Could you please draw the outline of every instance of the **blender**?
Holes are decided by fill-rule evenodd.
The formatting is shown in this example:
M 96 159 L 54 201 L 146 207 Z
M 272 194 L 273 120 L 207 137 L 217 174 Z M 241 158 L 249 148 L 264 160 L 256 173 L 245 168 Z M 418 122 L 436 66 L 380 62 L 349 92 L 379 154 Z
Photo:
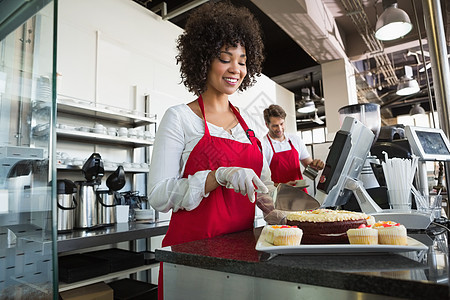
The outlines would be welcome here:
M 80 228 L 93 228 L 100 225 L 98 218 L 96 190 L 101 183 L 101 180 L 104 175 L 104 169 L 101 157 L 99 153 L 93 153 L 87 160 L 83 166 L 82 169 L 86 181 L 77 181 L 76 184 L 78 185 L 76 214 L 75 227 Z

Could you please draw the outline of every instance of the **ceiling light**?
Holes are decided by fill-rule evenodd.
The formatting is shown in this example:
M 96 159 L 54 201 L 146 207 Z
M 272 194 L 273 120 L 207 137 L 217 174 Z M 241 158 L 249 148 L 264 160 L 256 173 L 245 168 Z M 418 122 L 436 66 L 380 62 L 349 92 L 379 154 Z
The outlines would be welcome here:
M 379 17 L 376 23 L 375 36 L 378 40 L 385 41 L 395 40 L 404 36 L 410 32 L 412 28 L 412 24 L 409 17 L 407 13 L 401 9 L 397 8 L 397 1 L 389 0 L 383 0 L 383 5 L 384 11 Z
M 404 74 L 400 79 L 400 81 L 397 87 L 397 90 L 396 94 L 402 96 L 410 95 L 416 93 L 420 91 L 420 88 L 418 83 L 416 80 L 412 78 L 413 76 L 412 66 L 404 66 Z
M 416 93 L 420 91 L 419 83 L 415 80 L 405 75 L 403 76 L 402 76 L 398 85 L 396 94 L 400 96 L 404 96 L 409 95 Z
M 303 106 L 298 109 L 297 111 L 300 113 L 305 113 L 303 114 L 311 113 L 316 111 L 316 108 L 314 103 L 311 99 L 310 101 L 306 101 Z
M 309 88 L 304 88 L 301 90 L 302 94 L 303 105 L 298 109 L 296 110 L 300 113 L 306 114 L 315 112 L 316 110 L 316 108 L 313 100 L 311 100 L 310 96 L 310 92 Z
M 418 104 L 413 104 L 413 105 L 409 113 L 411 117 L 412 116 L 413 116 L 421 114 L 425 114 L 426 112 L 424 108 L 422 107 L 421 107 L 420 103 Z

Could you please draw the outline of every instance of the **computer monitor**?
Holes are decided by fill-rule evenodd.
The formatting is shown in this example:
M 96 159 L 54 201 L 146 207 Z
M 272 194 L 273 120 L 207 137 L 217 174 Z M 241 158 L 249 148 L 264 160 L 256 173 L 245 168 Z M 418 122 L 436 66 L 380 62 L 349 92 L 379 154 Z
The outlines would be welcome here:
M 409 229 L 426 229 L 430 224 L 432 220 L 432 213 L 414 210 L 406 211 L 382 210 L 369 195 L 361 182 L 358 178 L 370 149 L 374 138 L 372 131 L 359 121 L 351 117 L 346 117 L 332 144 L 327 158 L 325 167 L 319 180 L 315 197 L 322 207 L 336 207 L 345 204 L 349 197 L 345 196 L 352 191 L 360 206 L 362 211 L 373 216 L 376 221 L 393 221 L 404 225 Z
M 450 144 L 448 139 L 442 130 L 434 128 L 406 126 L 405 131 L 408 141 L 414 154 L 420 157 L 424 161 L 450 161 Z
M 341 129 L 337 132 L 326 160 L 325 166 L 318 183 L 315 198 L 320 202 L 322 207 L 334 207 L 345 204 L 349 197 L 346 197 L 350 191 L 361 190 L 362 185 L 358 180 L 360 174 L 367 156 L 371 147 L 375 136 L 373 132 L 361 122 L 352 117 L 346 117 L 343 122 Z M 362 189 L 366 193 L 365 189 Z

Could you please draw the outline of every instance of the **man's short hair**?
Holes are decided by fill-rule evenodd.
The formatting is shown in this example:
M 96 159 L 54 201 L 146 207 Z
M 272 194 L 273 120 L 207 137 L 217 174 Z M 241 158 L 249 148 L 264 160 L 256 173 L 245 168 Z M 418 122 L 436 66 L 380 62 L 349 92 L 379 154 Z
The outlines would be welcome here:
M 284 109 L 280 106 L 275 104 L 273 104 L 264 110 L 264 119 L 267 125 L 268 124 L 270 123 L 270 117 L 273 117 L 285 119 L 286 117 L 286 113 Z

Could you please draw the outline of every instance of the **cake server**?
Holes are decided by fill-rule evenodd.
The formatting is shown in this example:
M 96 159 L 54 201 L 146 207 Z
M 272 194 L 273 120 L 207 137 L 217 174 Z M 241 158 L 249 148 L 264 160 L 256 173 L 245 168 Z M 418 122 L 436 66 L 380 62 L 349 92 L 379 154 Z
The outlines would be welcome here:
M 286 211 L 314 210 L 320 207 L 320 203 L 314 198 L 305 192 L 300 188 L 281 183 L 274 192 L 272 197 L 275 204 L 275 209 Z

